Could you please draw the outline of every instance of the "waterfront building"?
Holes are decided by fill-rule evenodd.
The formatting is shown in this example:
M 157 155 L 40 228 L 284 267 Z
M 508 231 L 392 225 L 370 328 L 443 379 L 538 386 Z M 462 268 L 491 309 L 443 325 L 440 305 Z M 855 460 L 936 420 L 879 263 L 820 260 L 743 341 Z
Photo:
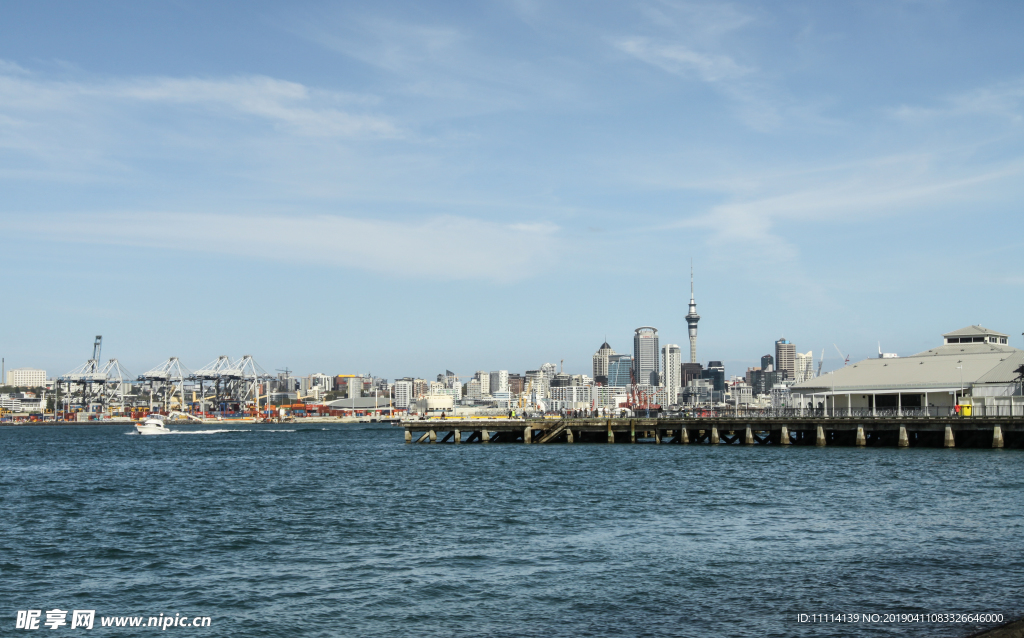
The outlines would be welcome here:
M 409 379 L 401 379 L 395 381 L 394 388 L 394 403 L 396 408 L 408 409 L 414 398 L 413 387 L 413 382 Z
M 896 410 L 931 408 L 935 411 L 949 410 L 956 405 L 972 405 L 975 414 L 1006 413 L 1022 414 L 1024 399 L 1021 395 L 1021 368 L 1024 364 L 1024 351 L 1009 346 L 1006 334 L 975 325 L 942 335 L 942 345 L 907 357 L 867 359 L 794 385 L 790 388 L 795 406 L 831 409 Z
M 744 382 L 739 382 L 731 385 L 729 389 L 731 397 L 729 402 L 735 405 L 748 405 L 753 403 L 753 394 L 752 387 L 748 384 Z
M 29 368 L 16 368 L 6 372 L 6 385 L 17 387 L 43 387 L 46 383 L 46 374 L 45 370 Z
M 775 342 L 775 369 L 784 373 L 784 379 L 795 379 L 795 345 L 784 338 L 782 338 Z
M 794 356 L 794 383 L 800 383 L 809 379 L 813 378 L 813 351 L 806 353 L 796 353 Z
M 694 297 L 693 274 L 693 269 L 691 264 L 691 295 L 688 307 L 688 314 L 684 317 L 687 323 L 690 346 L 690 364 L 697 364 L 696 346 L 697 340 L 697 328 L 700 317 L 697 313 L 696 305 Z
M 467 382 L 466 387 L 467 388 L 466 395 L 468 398 L 477 399 L 481 398 L 482 394 L 481 386 L 481 382 L 479 378 L 474 378 Z
M 675 403 L 675 395 L 682 386 L 681 379 L 681 351 L 679 346 L 675 344 L 668 344 L 662 348 L 662 354 L 663 372 L 661 385 L 665 387 L 672 398 L 672 402 Z
M 594 379 L 596 383 L 607 384 L 608 366 L 609 356 L 616 354 L 609 344 L 605 341 L 594 355 L 592 359 L 593 363 L 592 369 Z
M 618 354 L 609 356 L 608 375 L 608 386 L 615 386 L 624 387 L 632 384 L 631 373 L 633 365 L 632 357 L 628 355 L 620 355 Z
M 593 397 L 592 391 L 592 387 L 588 386 L 552 386 L 550 389 L 550 409 L 557 411 L 559 410 L 590 409 Z
M 657 328 L 645 326 L 636 329 L 634 335 L 633 368 L 635 383 L 642 384 L 658 385 L 660 373 L 659 356 L 659 340 Z
M 604 408 L 617 408 L 621 404 L 627 402 L 627 386 L 605 385 L 603 386 L 595 386 L 593 390 L 595 399 L 595 407 Z

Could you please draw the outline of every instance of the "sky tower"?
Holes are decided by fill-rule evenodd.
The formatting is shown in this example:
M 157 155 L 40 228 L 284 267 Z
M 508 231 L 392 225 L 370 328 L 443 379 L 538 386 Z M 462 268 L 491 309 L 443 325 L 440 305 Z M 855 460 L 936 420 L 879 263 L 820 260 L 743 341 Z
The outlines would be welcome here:
M 693 268 L 691 263 L 691 297 L 689 303 L 689 309 L 688 313 L 685 317 L 688 327 L 690 346 L 690 363 L 697 363 L 696 352 L 697 327 L 700 317 L 697 313 L 693 290 Z

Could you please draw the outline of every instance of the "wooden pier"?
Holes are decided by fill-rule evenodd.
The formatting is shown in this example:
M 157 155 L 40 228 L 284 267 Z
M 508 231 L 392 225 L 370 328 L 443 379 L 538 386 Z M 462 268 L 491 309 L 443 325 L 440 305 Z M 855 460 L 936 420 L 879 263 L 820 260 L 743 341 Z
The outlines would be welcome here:
M 719 417 L 661 418 L 478 419 L 436 419 L 403 421 L 406 443 L 519 443 L 532 444 L 567 443 L 642 443 L 665 444 L 858 446 L 875 447 L 917 447 L 1024 448 L 1024 417 L 801 417 L 749 418 Z

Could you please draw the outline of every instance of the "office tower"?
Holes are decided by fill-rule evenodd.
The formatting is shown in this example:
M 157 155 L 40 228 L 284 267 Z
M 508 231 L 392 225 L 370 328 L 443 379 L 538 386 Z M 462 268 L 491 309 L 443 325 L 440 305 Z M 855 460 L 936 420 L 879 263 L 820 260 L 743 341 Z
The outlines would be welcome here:
M 631 375 L 633 364 L 633 358 L 629 355 L 616 354 L 609 356 L 608 377 L 608 386 L 623 387 L 627 386 L 631 384 Z
M 681 365 L 681 382 L 683 387 L 687 386 L 692 379 L 700 379 L 703 368 L 702 364 L 698 363 L 685 363 Z
M 636 384 L 658 386 L 660 370 L 659 359 L 659 342 L 657 329 L 649 326 L 636 328 L 634 338 L 633 369 Z
M 477 371 L 473 377 L 480 382 L 480 395 L 485 396 L 491 394 L 490 385 L 490 374 L 486 371 Z
M 794 357 L 794 381 L 797 383 L 813 378 L 813 350 L 806 353 L 796 353 Z
M 690 364 L 697 363 L 696 352 L 697 327 L 700 317 L 697 313 L 693 287 L 693 270 L 691 265 L 691 295 L 688 314 L 685 317 L 688 327 L 688 331 L 690 344 Z
M 712 384 L 714 392 L 725 392 L 725 372 L 724 365 L 719 361 L 710 361 L 707 369 L 702 371 L 701 378 L 709 380 Z
M 662 385 L 666 388 L 669 397 L 674 401 L 676 394 L 681 387 L 681 351 L 679 346 L 675 344 L 668 344 L 662 348 L 662 360 L 664 372 Z
M 508 381 L 508 390 L 512 393 L 516 395 L 522 394 L 525 388 L 525 381 L 523 375 L 516 373 L 510 373 L 507 375 Z
M 509 374 L 507 370 L 491 371 L 490 373 L 489 388 L 491 393 L 498 392 L 509 392 Z
M 785 379 L 794 379 L 795 375 L 795 345 L 783 337 L 775 343 L 775 369 L 783 373 Z
M 593 357 L 593 374 L 595 383 L 607 384 L 608 368 L 609 356 L 616 353 L 605 340 Z
M 774 362 L 775 360 L 772 354 L 766 354 L 761 357 L 761 371 L 767 371 L 774 370 Z

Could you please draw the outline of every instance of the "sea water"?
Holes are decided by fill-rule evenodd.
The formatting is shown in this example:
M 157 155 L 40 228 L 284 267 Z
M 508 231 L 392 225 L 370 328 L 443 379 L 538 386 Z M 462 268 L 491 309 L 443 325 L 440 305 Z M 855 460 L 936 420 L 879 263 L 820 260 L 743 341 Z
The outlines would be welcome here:
M 966 636 L 983 623 L 884 622 L 885 614 L 1003 614 L 1007 620 L 1024 612 L 1024 452 L 1016 450 L 849 448 L 620 444 L 523 444 L 406 445 L 402 429 L 383 425 L 314 425 L 223 428 L 170 426 L 183 434 L 138 437 L 125 425 L 0 427 L 0 635 L 14 634 L 17 611 L 96 610 L 96 635 L 152 635 L 157 628 L 101 628 L 102 617 L 210 617 L 209 627 L 171 627 L 173 634 L 210 636 L 526 637 L 634 636 Z M 878 621 L 814 622 L 814 614 L 879 614 Z

